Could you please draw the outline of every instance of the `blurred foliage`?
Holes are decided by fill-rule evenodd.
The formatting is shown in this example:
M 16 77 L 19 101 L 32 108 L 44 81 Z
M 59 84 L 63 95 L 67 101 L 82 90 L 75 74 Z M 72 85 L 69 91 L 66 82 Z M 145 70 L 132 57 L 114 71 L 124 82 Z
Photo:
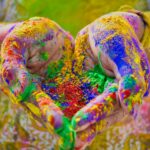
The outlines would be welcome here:
M 11 21 L 22 20 L 35 16 L 42 16 L 47 17 L 55 21 L 59 24 L 65 29 L 70 32 L 75 36 L 78 31 L 86 25 L 88 24 L 103 14 L 114 11 L 118 10 L 120 6 L 125 5 L 125 4 L 130 5 L 141 10 L 147 10 L 149 5 L 148 4 L 148 0 L 0 0 L 0 5 L 1 5 L 0 9 L 3 15 L 3 17 L 0 16 L 1 20 Z M 3 8 L 2 10 L 2 6 L 3 4 Z M 5 15 L 4 17 L 4 13 L 5 11 Z

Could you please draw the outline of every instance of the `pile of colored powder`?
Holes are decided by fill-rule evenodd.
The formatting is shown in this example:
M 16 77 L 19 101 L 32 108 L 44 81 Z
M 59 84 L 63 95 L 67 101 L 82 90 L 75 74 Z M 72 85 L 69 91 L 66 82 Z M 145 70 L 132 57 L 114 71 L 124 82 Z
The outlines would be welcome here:
M 63 82 L 64 76 L 63 77 L 60 73 L 63 66 L 63 61 L 58 61 L 58 63 L 56 64 L 51 64 L 48 69 L 49 71 L 49 77 L 48 82 L 42 85 L 42 89 L 54 100 L 55 104 L 61 108 L 65 115 L 63 118 L 63 126 L 62 126 L 55 131 L 61 138 L 60 149 L 65 150 L 63 149 L 69 148 L 74 149 L 75 141 L 76 137 L 76 133 L 72 127 L 70 120 L 77 111 L 78 111 L 93 99 L 97 96 L 101 94 L 109 84 L 110 83 L 114 81 L 114 79 L 105 75 L 103 70 L 99 65 L 95 65 L 95 67 L 94 68 L 82 73 L 81 75 L 76 74 L 76 76 L 75 77 Z M 56 80 L 58 76 L 61 77 L 62 82 L 57 83 Z M 67 74 L 69 74 L 68 71 Z
M 88 103 L 97 96 L 101 94 L 108 85 L 109 83 L 114 81 L 114 79 L 105 75 L 103 72 L 102 68 L 98 65 L 95 65 L 95 67 L 83 73 L 79 76 L 80 75 L 76 75 L 76 78 L 72 79 L 69 80 L 61 83 L 57 83 L 55 80 L 55 79 L 59 74 L 61 71 L 60 72 L 61 68 L 62 70 L 63 64 L 61 60 L 57 65 L 52 65 L 52 66 L 48 68 L 50 70 L 49 75 L 49 79 L 48 83 L 44 83 L 42 86 L 42 89 L 54 100 L 55 104 L 61 108 L 64 113 L 66 117 L 70 118 L 80 109 Z M 62 76 L 62 80 L 63 82 L 63 78 Z M 75 80 L 79 79 L 78 80 L 78 81 Z

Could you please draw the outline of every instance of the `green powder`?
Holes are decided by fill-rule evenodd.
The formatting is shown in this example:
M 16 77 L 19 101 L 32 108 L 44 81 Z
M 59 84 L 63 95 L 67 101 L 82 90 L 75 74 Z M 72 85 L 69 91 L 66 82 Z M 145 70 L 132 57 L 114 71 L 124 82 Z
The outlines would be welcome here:
M 98 92 L 101 93 L 102 93 L 107 86 L 114 81 L 114 78 L 110 77 L 109 78 L 106 74 L 105 75 L 103 70 L 97 63 L 94 68 L 87 71 L 84 75 L 85 76 L 87 76 L 90 80 L 91 87 L 92 86 L 94 87 L 95 85 L 98 89 Z
M 60 148 L 60 150 L 64 150 L 68 149 L 73 150 L 75 145 L 76 133 L 72 127 L 69 119 L 65 117 L 63 117 L 63 126 L 55 130 L 55 131 L 62 139 L 62 144 Z
M 48 52 L 42 52 L 40 55 L 41 59 L 45 61 L 47 61 L 49 57 L 49 56 Z
M 20 93 L 19 99 L 21 102 L 28 101 L 28 99 L 34 90 L 36 90 L 36 85 L 33 83 L 30 84 L 30 85 L 25 88 L 23 93 L 21 95 Z
M 62 59 L 56 62 L 53 62 L 49 64 L 47 70 L 47 74 L 48 78 L 52 79 L 57 76 L 60 72 L 64 64 Z
M 133 88 L 136 84 L 136 80 L 132 77 L 129 75 L 128 75 L 124 77 L 124 83 L 123 81 L 124 86 L 123 84 L 124 88 L 125 89 L 133 89 Z

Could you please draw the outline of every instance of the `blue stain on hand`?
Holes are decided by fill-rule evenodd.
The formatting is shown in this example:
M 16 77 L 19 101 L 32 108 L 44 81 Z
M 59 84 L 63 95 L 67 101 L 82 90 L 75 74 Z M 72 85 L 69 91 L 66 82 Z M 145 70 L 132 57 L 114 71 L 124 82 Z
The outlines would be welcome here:
M 108 40 L 103 44 L 104 49 L 102 50 L 110 57 L 111 61 L 112 59 L 117 66 L 118 68 L 118 70 L 121 76 L 123 76 L 127 74 L 131 74 L 133 73 L 132 68 L 132 67 L 128 62 L 127 57 L 128 59 L 128 55 L 126 53 L 126 46 L 123 44 L 128 41 L 125 41 L 123 36 L 121 35 L 117 35 Z

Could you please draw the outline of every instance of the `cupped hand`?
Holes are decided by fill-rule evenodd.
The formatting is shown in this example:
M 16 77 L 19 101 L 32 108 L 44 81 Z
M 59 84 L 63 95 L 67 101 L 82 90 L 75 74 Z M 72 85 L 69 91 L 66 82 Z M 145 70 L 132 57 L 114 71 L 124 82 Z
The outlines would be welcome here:
M 46 94 L 42 89 L 42 83 L 48 78 L 49 72 L 48 67 L 50 63 L 55 62 L 63 57 L 63 53 L 65 49 L 69 46 L 71 52 L 74 44 L 73 38 L 57 24 L 51 20 L 45 18 L 39 17 L 35 17 L 25 21 L 19 23 L 14 24 L 8 29 L 4 39 L 2 43 L 1 54 L 2 61 L 1 62 L 2 72 L 1 70 L 2 78 L 2 84 L 6 86 L 0 87 L 2 88 L 6 87 L 10 94 L 9 95 L 10 99 L 13 97 L 16 101 L 18 103 L 24 107 L 32 116 L 39 121 L 46 127 L 47 127 L 52 134 L 56 134 L 60 136 L 61 141 L 60 145 L 61 149 L 70 149 L 73 147 L 74 139 L 74 132 L 71 127 L 70 123 L 64 115 L 60 108 L 56 105 L 49 95 Z M 6 90 L 4 90 L 7 94 Z
M 121 14 L 114 15 L 107 15 L 98 19 L 80 31 L 76 39 L 76 43 L 75 52 L 79 50 L 80 48 L 89 54 L 85 56 L 85 65 L 90 66 L 88 59 L 91 58 L 97 62 L 102 69 L 104 74 L 108 76 L 112 76 L 115 78 L 115 82 L 108 85 L 108 86 L 102 94 L 94 99 L 84 107 L 75 114 L 72 120 L 72 124 L 77 132 L 77 136 L 81 132 L 85 132 L 92 126 L 101 122 L 107 118 L 109 118 L 105 125 L 106 127 L 112 125 L 123 118 L 123 116 L 130 114 L 134 119 L 138 115 L 139 107 L 142 102 L 143 97 L 148 95 L 149 91 L 150 83 L 150 67 L 148 59 L 143 47 L 140 42 L 140 39 L 136 33 L 132 25 L 126 18 L 132 19 L 133 17 L 137 20 L 139 20 L 139 16 L 128 14 L 125 16 Z M 117 114 L 112 114 L 119 108 L 121 115 Z M 113 116 L 116 116 L 117 121 L 113 121 Z M 112 119 L 108 117 L 112 115 Z M 140 29 L 142 27 L 138 24 Z M 99 130 L 95 133 L 100 132 Z M 89 133 L 87 131 L 87 136 Z M 86 37 L 86 39 L 83 38 Z

